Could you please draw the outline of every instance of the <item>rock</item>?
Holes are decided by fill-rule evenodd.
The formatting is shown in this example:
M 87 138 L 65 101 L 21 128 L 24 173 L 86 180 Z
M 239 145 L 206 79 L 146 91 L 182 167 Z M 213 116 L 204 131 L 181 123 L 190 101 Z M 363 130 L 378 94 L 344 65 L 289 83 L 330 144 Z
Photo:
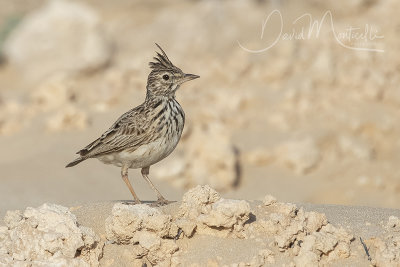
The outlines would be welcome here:
M 270 195 L 266 195 L 263 200 L 263 204 L 266 206 L 272 205 L 273 204 L 277 202 L 276 198 Z
M 366 143 L 361 141 L 361 140 L 345 135 L 343 135 L 339 137 L 338 141 L 338 145 L 341 152 L 345 155 L 349 155 L 357 158 L 358 159 L 370 160 L 373 159 L 375 153 L 373 147 L 370 146 Z
M 21 23 L 14 30 L 4 44 L 4 54 L 10 63 L 18 66 L 27 75 L 31 78 L 38 78 L 59 71 L 91 71 L 103 66 L 111 59 L 111 51 L 110 46 L 104 35 L 98 14 L 90 7 L 86 4 L 68 1 L 49 1 L 45 6 L 27 15 Z
M 196 233 L 212 235 L 224 237 L 228 236 L 239 237 L 243 237 L 244 224 L 250 219 L 250 206 L 247 202 L 242 200 L 222 199 L 217 192 L 207 185 L 205 186 L 198 186 L 190 190 L 183 196 L 182 203 L 179 209 L 178 218 L 182 218 L 190 221 L 196 224 Z
M 161 238 L 168 237 L 172 222 L 172 216 L 164 214 L 159 210 L 144 204 L 136 205 L 131 205 L 118 203 L 113 206 L 112 215 L 106 221 L 106 226 L 107 238 L 121 244 L 134 244 L 138 242 L 136 234 L 139 232 L 144 231 L 156 233 Z
M 193 127 L 189 136 L 185 143 L 185 158 L 189 159 L 188 163 L 188 169 L 185 176 L 186 180 L 188 177 L 192 181 L 190 186 L 198 184 L 208 184 L 217 190 L 225 190 L 233 187 L 239 178 L 237 168 L 239 164 L 238 160 L 239 160 L 236 149 L 231 140 L 229 131 L 227 127 L 220 123 L 211 123 L 207 126 Z
M 67 130 L 83 130 L 88 126 L 89 122 L 88 116 L 86 112 L 82 111 L 71 105 L 63 108 L 54 114 L 49 117 L 46 122 L 46 129 L 51 132 L 57 132 Z
M 253 165 L 260 166 L 264 166 L 270 164 L 273 160 L 273 154 L 265 150 L 258 149 L 260 150 L 256 150 L 250 151 L 248 152 L 243 155 L 244 161 L 249 163 Z
M 103 250 L 104 244 L 91 228 L 80 226 L 80 230 L 82 231 L 83 235 L 84 246 L 81 250 L 80 252 L 80 256 L 84 261 L 89 263 L 91 265 L 89 266 L 98 265 L 99 260 L 102 258 L 103 254 Z
M 276 150 L 276 155 L 277 161 L 287 166 L 292 169 L 295 173 L 300 174 L 305 174 L 316 168 L 321 159 L 320 151 L 317 145 L 314 140 L 310 138 L 299 140 L 289 141 L 279 146 Z
M 52 75 L 44 80 L 35 88 L 31 94 L 31 105 L 39 111 L 44 112 L 48 111 L 57 110 L 61 107 L 71 103 L 71 100 L 75 98 L 74 85 L 71 78 L 67 75 L 58 73 L 59 74 Z
M 107 239 L 115 242 L 118 244 L 138 244 L 139 248 L 132 252 L 135 258 L 140 258 L 144 257 L 153 264 L 165 264 L 170 261 L 173 254 L 178 250 L 178 246 L 170 239 L 176 236 L 178 228 L 172 222 L 172 216 L 164 214 L 159 210 L 144 204 L 136 205 L 130 205 L 118 203 L 113 207 L 111 216 L 106 219 L 106 227 Z M 139 249 L 140 253 L 136 253 Z
M 349 246 L 343 247 L 338 243 L 345 244 L 348 239 L 352 237 L 347 237 L 343 229 L 337 229 L 330 224 L 323 227 L 320 232 L 315 232 L 310 235 L 304 237 L 299 253 L 299 260 L 304 262 L 303 255 L 311 256 L 312 262 L 309 263 L 314 262 L 315 257 L 319 262 L 322 255 L 328 255 L 327 259 L 323 259 L 323 261 L 328 262 L 332 260 L 336 260 L 342 258 L 346 258 L 350 256 L 350 250 Z M 339 239 L 343 234 L 343 239 Z M 296 258 L 294 262 L 297 262 Z
M 246 118 L 240 115 L 251 105 L 252 101 L 251 96 L 248 91 L 236 91 L 228 88 L 228 89 L 219 88 L 219 90 L 206 91 L 200 95 L 196 96 L 193 104 L 202 103 L 207 103 L 210 108 L 206 109 L 199 107 L 194 107 L 194 121 L 199 122 L 205 127 L 211 123 L 225 124 L 222 126 L 228 127 L 237 126 L 239 127 L 246 123 Z M 226 101 L 226 96 L 229 95 L 229 101 Z
M 45 265 L 76 266 L 98 266 L 102 254 L 103 244 L 98 236 L 89 228 L 78 226 L 76 218 L 66 207 L 53 204 L 44 204 L 37 208 L 27 208 L 23 213 L 19 211 L 8 211 L 4 220 L 8 229 L 2 229 L 0 236 L 0 264 L 10 264 L 14 265 L 19 264 Z M 1 258 L 2 253 L 7 256 Z
M 325 224 L 326 226 L 328 222 L 326 217 L 325 214 L 320 213 L 316 212 L 307 212 L 305 213 L 306 223 L 305 228 L 308 233 L 311 233 L 319 231 Z
M 198 210 L 209 206 L 209 205 L 218 201 L 221 199 L 219 193 L 209 186 L 205 185 L 206 186 L 198 186 L 190 190 L 183 195 L 181 208 L 183 208 L 184 214 L 190 217 L 197 216 Z M 206 210 L 203 211 L 206 212 Z
M 384 237 L 371 238 L 370 240 L 366 240 L 367 245 L 371 254 L 372 262 L 375 266 L 400 266 L 400 219 L 395 216 L 390 216 L 385 224 L 382 225 L 386 232 Z
M 75 88 L 74 79 L 65 74 L 57 74 L 46 79 L 31 93 L 30 105 L 36 115 L 41 115 L 46 112 L 47 117 L 45 123 L 46 130 L 50 132 L 58 132 L 66 130 L 83 130 L 88 126 L 89 122 L 88 116 L 86 112 L 77 108 L 76 105 L 77 89 Z
M 206 214 L 201 214 L 198 219 L 198 221 L 210 227 L 222 228 L 240 230 L 243 226 L 243 225 L 249 218 L 250 209 L 249 205 L 246 201 L 240 200 L 226 199 L 222 199 L 212 204 L 212 209 Z
M 265 116 L 267 116 L 267 118 L 268 122 L 275 127 L 281 130 L 286 131 L 290 130 L 292 126 L 290 121 L 288 117 L 285 113 L 281 112 L 278 112 L 274 111 L 276 112 L 271 112 Z
M 25 109 L 22 104 L 14 101 L 8 101 L 4 103 L 0 101 L 0 135 L 11 135 L 19 131 L 23 128 L 30 117 L 29 115 L 25 113 Z
M 16 211 L 7 211 L 5 216 L 4 218 L 4 222 L 8 228 L 15 228 L 18 224 L 22 222 L 23 216 L 22 212 L 18 210 L 14 210 Z
M 386 225 L 386 228 L 390 230 L 391 229 L 395 229 L 400 232 L 400 219 L 398 217 L 394 216 L 390 216 Z
M 371 243 L 370 251 L 374 249 L 374 253 L 371 253 L 372 263 L 376 266 L 400 266 L 400 234 L 395 235 L 389 234 L 384 238 L 374 238 Z
M 154 175 L 159 179 L 163 180 L 167 180 L 177 187 L 181 188 L 185 188 L 192 183 L 186 175 L 186 172 L 189 172 L 188 166 L 189 160 L 178 153 L 177 157 L 171 160 L 166 165 L 162 165 L 159 167 L 154 169 Z
M 342 228 L 339 229 L 328 223 L 325 215 L 317 212 L 305 212 L 302 208 L 298 209 L 294 204 L 277 202 L 264 207 L 267 209 L 267 220 L 259 220 L 255 223 L 269 235 L 273 235 L 278 249 L 282 252 L 288 251 L 295 256 L 294 259 L 296 266 L 304 266 L 323 265 L 342 258 L 346 258 L 350 256 L 350 244 L 354 238 Z
M 197 226 L 193 221 L 185 219 L 179 219 L 179 218 L 175 220 L 175 222 L 180 229 L 182 230 L 185 235 L 185 236 L 190 237 L 193 235 Z
M 118 105 L 124 98 L 120 96 L 125 95 L 134 90 L 140 90 L 141 94 L 144 93 L 143 90 L 146 86 L 146 80 L 141 78 L 145 77 L 145 76 L 137 72 L 128 69 L 118 68 L 108 68 L 102 72 L 101 78 L 95 85 L 95 89 L 91 93 L 89 87 L 86 95 L 82 95 L 82 97 L 92 104 L 93 108 L 97 111 L 104 112 L 108 110 L 112 107 Z M 143 67 L 144 65 L 140 66 Z
M 218 122 L 212 122 L 207 125 L 202 125 L 190 126 L 187 134 L 182 140 L 183 151 L 169 164 L 163 168 L 157 169 L 155 175 L 161 179 L 166 179 L 180 186 L 187 188 L 199 184 L 203 185 L 208 184 L 212 187 L 218 190 L 226 190 L 235 186 L 239 178 L 238 168 L 239 164 L 239 160 L 238 153 L 230 138 L 228 127 Z

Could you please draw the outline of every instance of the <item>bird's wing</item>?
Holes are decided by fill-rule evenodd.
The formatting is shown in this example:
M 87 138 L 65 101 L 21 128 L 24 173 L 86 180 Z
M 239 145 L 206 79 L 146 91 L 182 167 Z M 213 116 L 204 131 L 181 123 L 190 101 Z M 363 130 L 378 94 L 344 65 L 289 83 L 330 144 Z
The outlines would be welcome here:
M 88 145 L 77 153 L 82 157 L 88 158 L 106 154 L 123 150 L 124 148 L 138 146 L 144 142 L 148 136 L 148 132 L 149 124 L 146 119 L 146 115 L 143 111 L 143 106 L 139 106 L 122 115 L 102 136 Z

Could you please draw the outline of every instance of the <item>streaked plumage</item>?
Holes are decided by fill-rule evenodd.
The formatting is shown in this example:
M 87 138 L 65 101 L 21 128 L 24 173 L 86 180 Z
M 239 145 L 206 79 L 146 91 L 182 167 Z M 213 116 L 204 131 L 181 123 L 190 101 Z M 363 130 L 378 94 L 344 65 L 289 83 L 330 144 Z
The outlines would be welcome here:
M 88 145 L 77 153 L 80 157 L 70 163 L 65 167 L 71 167 L 89 158 L 97 158 L 104 163 L 109 164 L 113 164 L 122 168 L 121 173 L 124 180 L 131 192 L 137 204 L 141 202 L 136 195 L 128 179 L 128 168 L 141 168 L 143 177 L 148 181 L 150 185 L 156 193 L 160 204 L 164 204 L 167 202 L 158 191 L 147 177 L 150 166 L 158 162 L 166 157 L 174 150 L 178 143 L 184 127 L 185 117 L 184 111 L 175 98 L 175 93 L 182 83 L 200 77 L 192 74 L 185 74 L 170 61 L 164 51 L 156 44 L 163 54 L 158 53 L 154 58 L 155 62 L 150 62 L 149 65 L 152 70 L 148 77 L 146 99 L 142 104 L 132 109 L 124 114 L 100 137 Z

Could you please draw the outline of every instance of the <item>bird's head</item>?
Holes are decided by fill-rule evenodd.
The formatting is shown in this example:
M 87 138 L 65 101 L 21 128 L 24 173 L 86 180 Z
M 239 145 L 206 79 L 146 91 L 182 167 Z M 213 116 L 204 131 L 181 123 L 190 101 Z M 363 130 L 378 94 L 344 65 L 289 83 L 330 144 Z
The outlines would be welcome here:
M 193 74 L 188 74 L 184 73 L 181 69 L 172 64 L 172 63 L 168 58 L 166 54 L 158 44 L 155 45 L 161 50 L 161 54 L 157 52 L 157 56 L 154 58 L 155 62 L 151 62 L 149 63 L 151 71 L 148 77 L 147 86 L 147 97 L 158 97 L 156 96 L 174 97 L 176 91 L 182 83 L 201 77 Z

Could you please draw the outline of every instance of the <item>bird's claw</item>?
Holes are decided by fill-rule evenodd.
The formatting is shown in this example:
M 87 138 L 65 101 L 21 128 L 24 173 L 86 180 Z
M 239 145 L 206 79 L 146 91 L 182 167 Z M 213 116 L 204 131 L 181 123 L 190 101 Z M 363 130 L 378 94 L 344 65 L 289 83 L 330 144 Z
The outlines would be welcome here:
M 131 201 L 123 201 L 122 204 L 127 205 L 133 205 L 142 204 L 142 203 L 139 199 L 139 201 L 134 200 L 133 202 Z
M 169 201 L 164 198 L 158 198 L 158 200 L 157 201 L 152 203 L 151 206 L 155 207 L 167 205 L 171 203 L 171 201 Z

